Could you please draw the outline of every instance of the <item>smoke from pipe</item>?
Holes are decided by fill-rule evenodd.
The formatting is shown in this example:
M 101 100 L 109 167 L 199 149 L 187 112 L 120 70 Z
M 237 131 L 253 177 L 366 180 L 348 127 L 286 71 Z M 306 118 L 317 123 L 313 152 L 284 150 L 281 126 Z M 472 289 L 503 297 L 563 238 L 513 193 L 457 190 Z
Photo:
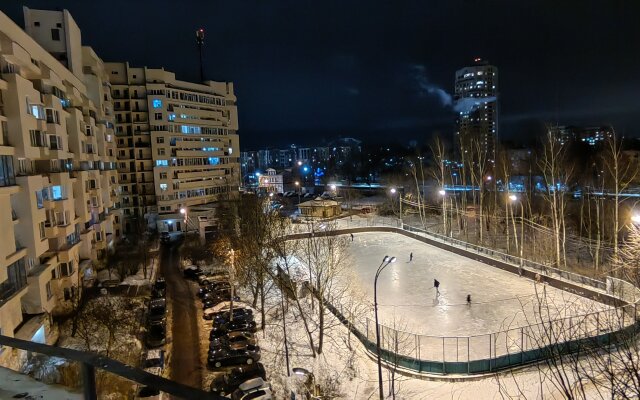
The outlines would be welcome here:
M 426 75 L 426 70 L 424 66 L 419 64 L 411 64 L 412 76 L 417 86 L 419 95 L 424 97 L 433 96 L 437 97 L 443 107 L 448 107 L 452 106 L 453 102 L 452 96 L 444 89 L 430 82 L 429 81 Z

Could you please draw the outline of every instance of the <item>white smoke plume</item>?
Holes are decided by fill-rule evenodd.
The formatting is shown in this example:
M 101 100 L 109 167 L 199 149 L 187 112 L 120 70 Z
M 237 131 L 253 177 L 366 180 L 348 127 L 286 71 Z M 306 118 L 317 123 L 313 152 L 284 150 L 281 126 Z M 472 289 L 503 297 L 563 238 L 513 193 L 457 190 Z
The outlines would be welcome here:
M 430 82 L 429 81 L 426 75 L 426 69 L 424 65 L 416 64 L 411 64 L 410 67 L 412 72 L 412 76 L 417 85 L 421 96 L 437 96 L 443 107 L 448 107 L 453 105 L 453 100 L 451 95 L 444 89 Z
M 456 100 L 453 106 L 454 111 L 459 112 L 457 113 L 464 112 L 468 113 L 471 112 L 477 108 L 482 104 L 496 101 L 496 96 L 491 96 L 489 97 L 479 97 L 473 98 L 467 97 Z

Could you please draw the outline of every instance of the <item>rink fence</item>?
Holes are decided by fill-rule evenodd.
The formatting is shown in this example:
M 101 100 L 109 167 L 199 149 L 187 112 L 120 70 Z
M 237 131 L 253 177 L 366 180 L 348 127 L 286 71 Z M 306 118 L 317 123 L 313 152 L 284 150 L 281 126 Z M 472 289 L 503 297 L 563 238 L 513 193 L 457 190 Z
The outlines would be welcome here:
M 348 228 L 325 232 L 313 232 L 317 236 L 367 232 L 395 232 L 417 239 L 435 246 L 550 285 L 615 307 L 605 310 L 582 315 L 575 315 L 486 334 L 467 336 L 432 336 L 405 332 L 380 324 L 381 357 L 386 364 L 417 372 L 440 374 L 481 374 L 544 360 L 555 356 L 587 351 L 623 341 L 636 335 L 640 325 L 637 307 L 640 291 L 633 285 L 620 279 L 608 277 L 602 280 L 598 280 L 530 261 L 404 224 L 400 226 L 400 221 L 381 218 L 370 218 L 351 222 Z M 328 308 L 372 353 L 376 353 L 375 322 L 367 317 L 358 320 L 339 304 L 335 305 L 325 299 Z M 308 232 L 289 235 L 287 239 L 300 239 L 313 234 Z M 319 296 L 310 286 L 309 291 Z

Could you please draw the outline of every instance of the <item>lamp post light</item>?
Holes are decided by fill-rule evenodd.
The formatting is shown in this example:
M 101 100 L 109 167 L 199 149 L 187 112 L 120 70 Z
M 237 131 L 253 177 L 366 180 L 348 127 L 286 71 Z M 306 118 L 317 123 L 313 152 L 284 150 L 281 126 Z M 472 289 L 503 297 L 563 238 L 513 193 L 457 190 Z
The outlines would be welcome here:
M 181 207 L 183 208 L 180 208 L 180 212 L 184 217 L 183 216 L 183 221 L 185 225 L 185 233 L 189 232 L 188 231 L 188 212 L 186 208 L 185 207 Z
M 631 221 L 635 224 L 640 224 L 640 214 L 634 214 L 633 216 L 632 214 Z
M 393 197 L 397 193 L 399 194 L 399 212 L 400 226 L 402 229 L 402 195 L 399 193 L 398 193 L 398 189 L 394 188 L 392 188 L 390 189 L 390 193 Z
M 299 205 L 301 200 L 300 196 L 300 192 L 301 190 L 299 186 L 301 184 L 297 181 L 294 182 L 294 183 L 296 187 L 296 189 L 298 196 L 298 203 Z
M 522 274 L 523 259 L 524 237 L 524 208 L 523 201 L 520 201 L 521 211 L 521 232 L 520 247 L 519 251 L 520 255 L 520 265 L 521 269 L 520 271 Z M 518 197 L 513 194 L 509 196 L 509 198 L 512 203 L 518 201 Z
M 385 255 L 380 265 L 377 270 L 374 281 L 374 311 L 375 315 L 376 335 L 376 342 L 377 358 L 378 370 L 379 390 L 379 394 L 380 400 L 384 400 L 383 387 L 382 374 L 381 359 L 380 336 L 380 332 L 378 318 L 377 290 L 377 281 L 379 276 L 383 269 L 387 267 L 390 264 L 396 262 L 396 257 L 392 257 Z
M 444 188 L 439 190 L 439 195 L 442 196 L 443 201 L 442 202 L 443 223 L 444 235 L 447 236 L 448 229 L 447 228 L 447 222 L 446 195 L 446 191 Z

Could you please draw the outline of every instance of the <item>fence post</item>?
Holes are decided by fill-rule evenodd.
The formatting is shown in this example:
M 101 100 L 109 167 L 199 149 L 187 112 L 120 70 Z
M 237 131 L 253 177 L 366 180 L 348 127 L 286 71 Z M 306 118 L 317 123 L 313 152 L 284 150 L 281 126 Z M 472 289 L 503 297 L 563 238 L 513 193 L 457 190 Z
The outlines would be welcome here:
M 521 358 L 521 364 L 523 364 L 524 350 L 524 342 L 523 327 L 520 328 L 521 334 L 521 352 L 520 350 Z
M 83 386 L 83 392 L 85 400 L 97 400 L 96 384 L 95 379 L 95 370 L 93 366 L 89 364 L 83 362 L 81 365 L 81 370 Z
M 445 359 L 445 337 L 442 337 L 442 346 L 443 370 L 443 374 L 446 374 Z
M 492 345 L 491 334 L 488 335 L 489 339 L 489 370 L 492 371 L 492 350 L 491 352 Z
M 467 337 L 467 373 L 470 373 L 470 337 Z
M 366 317 L 366 335 L 368 341 L 369 339 L 369 319 L 370 318 Z

